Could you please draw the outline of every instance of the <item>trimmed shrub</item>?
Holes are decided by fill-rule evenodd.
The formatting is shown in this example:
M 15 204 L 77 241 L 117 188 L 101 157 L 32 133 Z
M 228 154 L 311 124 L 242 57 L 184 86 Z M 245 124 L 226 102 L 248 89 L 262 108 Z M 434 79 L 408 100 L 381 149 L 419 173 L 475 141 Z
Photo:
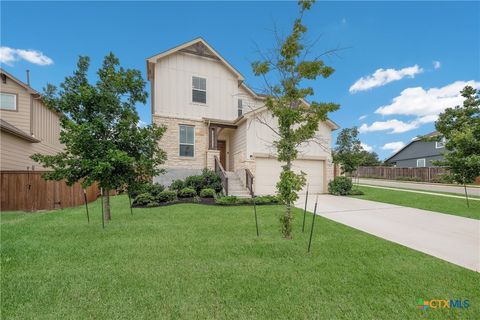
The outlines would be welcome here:
M 229 205 L 236 204 L 238 200 L 239 199 L 235 196 L 222 196 L 224 197 L 220 197 L 215 200 L 216 204 L 221 205 Z
M 132 199 L 134 199 L 139 195 L 145 193 L 149 193 L 149 187 L 151 183 L 147 182 L 143 182 L 145 183 L 140 183 L 132 185 L 129 186 L 128 192 L 130 195 Z
M 214 198 L 215 196 L 215 190 L 211 188 L 205 188 L 200 191 L 200 197 L 203 198 Z
M 185 187 L 194 189 L 196 192 L 197 193 L 201 191 L 204 187 L 204 180 L 202 176 L 200 175 L 196 175 L 194 176 L 190 176 L 185 179 Z
M 330 194 L 336 195 L 340 195 L 344 196 L 349 194 L 352 189 L 352 182 L 351 178 L 342 176 L 339 176 L 334 178 L 334 180 L 330 181 L 328 185 L 328 189 Z
M 157 198 L 161 192 L 162 192 L 166 189 L 165 188 L 163 185 L 157 183 L 153 184 L 150 184 L 148 190 L 149 193 L 155 198 Z
M 131 186 L 129 192 L 131 197 L 134 198 L 141 194 L 148 193 L 152 195 L 153 197 L 157 197 L 159 193 L 163 191 L 166 188 L 162 185 L 157 183 L 153 184 L 149 182 L 144 182 L 146 183 L 141 183 Z
M 148 202 L 150 203 L 146 204 L 146 207 L 155 207 L 159 206 L 159 203 L 155 201 L 151 201 L 153 202 Z
M 206 168 L 202 171 L 203 184 L 203 188 L 209 188 L 213 189 L 217 192 L 221 192 L 223 188 L 220 176 L 215 172 Z
M 181 180 L 174 180 L 169 187 L 170 190 L 174 190 L 178 192 L 179 191 L 184 188 L 185 188 L 185 182 Z
M 192 198 L 196 196 L 197 194 L 195 190 L 195 189 L 186 187 L 188 188 L 184 188 L 179 191 L 178 196 L 181 198 Z
M 133 205 L 144 206 L 149 204 L 150 203 L 155 201 L 155 199 L 151 194 L 147 193 L 142 193 L 135 197 L 134 202 L 133 200 Z
M 278 196 L 271 195 L 267 195 L 265 196 L 259 196 L 255 198 L 255 202 L 257 205 L 270 204 L 279 204 L 280 202 L 280 200 Z
M 177 192 L 172 190 L 165 190 L 160 193 L 159 194 L 156 198 L 158 201 L 159 202 L 171 202 L 177 200 Z

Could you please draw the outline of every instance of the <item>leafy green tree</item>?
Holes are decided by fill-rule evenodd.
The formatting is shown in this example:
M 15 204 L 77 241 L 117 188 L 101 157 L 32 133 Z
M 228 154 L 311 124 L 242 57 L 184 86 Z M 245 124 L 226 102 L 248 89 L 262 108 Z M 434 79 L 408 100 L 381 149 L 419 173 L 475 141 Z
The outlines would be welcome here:
M 466 184 L 474 182 L 476 177 L 480 176 L 480 104 L 479 91 L 470 86 L 466 86 L 460 93 L 465 99 L 462 106 L 456 106 L 453 108 L 447 108 L 439 117 L 435 125 L 437 130 L 441 135 L 437 139 L 445 138 L 445 147 L 449 152 L 443 154 L 444 160 L 434 162 L 434 164 L 447 167 L 453 180 L 457 183 L 464 185 L 467 206 L 469 206 Z
M 360 157 L 359 167 L 360 166 L 377 166 L 381 165 L 381 162 L 378 157 L 378 154 L 372 151 L 370 152 L 366 150 L 362 150 L 359 155 Z
M 299 145 L 309 140 L 313 139 L 321 121 L 326 121 L 328 112 L 336 110 L 339 106 L 333 103 L 324 103 L 312 102 L 309 106 L 303 102 L 308 97 L 314 94 L 313 87 L 304 84 L 310 80 L 315 80 L 319 77 L 327 78 L 334 72 L 333 68 L 326 66 L 319 56 L 308 61 L 307 56 L 309 50 L 306 46 L 304 38 L 307 29 L 302 23 L 303 13 L 310 9 L 314 1 L 299 1 L 300 12 L 299 16 L 294 22 L 291 33 L 283 40 L 278 39 L 278 47 L 269 55 L 263 55 L 261 61 L 252 62 L 253 71 L 255 75 L 264 77 L 267 88 L 266 107 L 278 122 L 278 130 L 274 130 L 279 138 L 274 143 L 277 153 L 277 160 L 284 163 L 277 187 L 279 196 L 286 206 L 285 213 L 281 216 L 282 231 L 284 238 L 291 238 L 293 218 L 291 208 L 298 196 L 297 192 L 301 190 L 306 181 L 304 173 L 296 174 L 292 169 L 292 162 L 297 158 Z M 269 80 L 273 73 L 273 81 Z
M 132 186 L 144 179 L 160 173 L 158 166 L 164 162 L 166 155 L 159 147 L 157 142 L 163 135 L 165 128 L 154 125 L 138 127 L 139 117 L 135 108 L 136 103 L 145 103 L 147 98 L 144 81 L 139 70 L 122 68 L 118 59 L 111 53 L 104 58 L 102 67 L 97 71 L 98 81 L 94 84 L 89 83 L 87 75 L 90 63 L 88 57 L 80 57 L 74 74 L 65 78 L 64 82 L 60 84 L 60 90 L 49 84 L 45 90 L 43 98 L 47 106 L 62 113 L 60 140 L 65 146 L 65 150 L 55 155 L 34 154 L 31 158 L 54 171 L 45 174 L 45 178 L 57 180 L 65 179 L 70 186 L 80 180 L 84 188 L 96 182 L 103 191 L 105 220 L 110 220 L 109 191 L 126 186 Z
M 355 127 L 351 128 L 345 128 L 341 130 L 337 137 L 336 144 L 333 154 L 333 162 L 341 165 L 342 173 L 346 173 L 351 176 L 357 169 L 359 165 L 362 161 L 362 153 L 363 149 L 360 141 L 358 138 L 359 130 Z

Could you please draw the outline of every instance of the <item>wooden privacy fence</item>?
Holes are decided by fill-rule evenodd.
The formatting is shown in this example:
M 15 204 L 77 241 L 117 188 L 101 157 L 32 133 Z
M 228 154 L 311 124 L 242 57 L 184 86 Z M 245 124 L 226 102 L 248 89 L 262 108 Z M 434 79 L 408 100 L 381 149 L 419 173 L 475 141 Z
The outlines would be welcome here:
M 19 210 L 26 211 L 49 210 L 76 206 L 84 204 L 84 192 L 79 182 L 70 187 L 63 181 L 48 181 L 42 178 L 42 172 L 28 171 L 0 171 L 0 193 L 1 197 L 0 202 L 0 211 L 14 211 Z M 99 188 L 95 185 L 91 185 L 87 190 L 87 201 L 90 202 L 95 200 L 99 194 Z
M 359 177 L 368 178 L 374 178 L 394 180 L 411 180 L 425 182 L 431 182 L 437 175 L 448 173 L 447 169 L 440 167 L 418 167 L 406 168 L 386 167 L 378 166 L 376 167 L 359 167 L 357 171 Z

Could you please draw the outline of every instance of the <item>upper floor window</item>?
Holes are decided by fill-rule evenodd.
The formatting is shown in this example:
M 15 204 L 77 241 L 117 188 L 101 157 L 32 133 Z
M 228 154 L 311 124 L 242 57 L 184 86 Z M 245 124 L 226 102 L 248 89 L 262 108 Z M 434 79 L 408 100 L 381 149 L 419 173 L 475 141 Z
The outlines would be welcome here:
M 186 157 L 193 157 L 194 155 L 194 141 L 195 139 L 194 126 L 180 125 L 179 128 L 179 156 Z
M 192 102 L 206 104 L 206 93 L 207 95 L 206 86 L 206 78 L 204 78 L 193 76 L 192 79 Z
M 17 110 L 17 96 L 16 94 L 6 93 L 0 93 L 0 109 L 5 110 L 10 110 L 14 111 Z
M 417 159 L 417 167 L 425 167 L 426 165 L 426 160 L 424 159 Z
M 243 103 L 242 99 L 238 99 L 238 117 L 242 116 L 243 112 Z
M 440 141 L 436 141 L 435 143 L 435 147 L 436 149 L 440 148 L 444 148 L 445 146 L 445 138 L 443 137 Z

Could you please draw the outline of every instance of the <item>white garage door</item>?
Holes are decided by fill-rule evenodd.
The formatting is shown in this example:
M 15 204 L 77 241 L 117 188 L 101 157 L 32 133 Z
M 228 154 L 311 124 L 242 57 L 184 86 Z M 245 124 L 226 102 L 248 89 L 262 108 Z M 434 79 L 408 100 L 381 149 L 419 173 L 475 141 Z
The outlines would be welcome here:
M 259 195 L 276 194 L 276 183 L 278 182 L 280 173 L 282 169 L 281 167 L 281 163 L 275 159 L 267 158 L 256 158 L 255 183 L 255 193 Z M 323 193 L 324 189 L 324 160 L 296 160 L 293 164 L 293 168 L 296 173 L 302 171 L 306 173 L 307 182 L 309 185 L 309 193 Z M 305 193 L 306 189 L 306 185 L 305 188 L 299 193 Z

